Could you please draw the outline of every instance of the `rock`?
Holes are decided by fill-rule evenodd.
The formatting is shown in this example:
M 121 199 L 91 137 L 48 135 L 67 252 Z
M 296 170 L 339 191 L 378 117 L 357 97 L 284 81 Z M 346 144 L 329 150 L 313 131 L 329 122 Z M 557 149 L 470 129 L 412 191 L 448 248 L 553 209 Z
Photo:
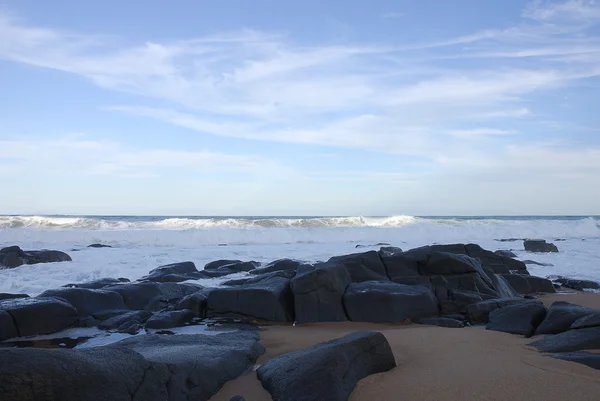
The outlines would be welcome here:
M 118 292 L 122 297 L 124 302 L 128 309 L 135 310 L 142 310 L 155 311 L 164 309 L 167 305 L 176 303 L 186 296 L 197 292 L 204 287 L 192 284 L 166 283 L 156 283 L 148 282 L 146 283 L 134 283 L 105 287 L 104 290 Z
M 261 263 L 253 261 L 245 262 L 238 260 L 217 260 L 209 263 L 205 265 L 204 270 L 219 270 L 225 268 L 235 272 L 240 272 L 244 271 L 247 272 L 252 270 L 261 265 L 259 264 Z
M 347 255 L 333 257 L 329 259 L 328 263 L 335 264 L 340 264 L 345 266 L 351 278 L 352 282 L 359 282 L 375 280 L 389 280 L 385 267 L 379 255 L 376 251 L 367 251 L 369 252 L 351 254 Z
M 68 288 L 78 288 L 97 289 L 101 289 L 105 287 L 110 286 L 126 283 L 130 282 L 130 280 L 126 278 L 119 278 L 115 279 L 111 278 L 104 278 L 102 279 L 96 280 L 88 282 L 71 284 L 64 285 L 63 287 Z
M 263 364 L 257 371 L 257 375 L 263 386 L 271 395 L 274 401 L 320 400 L 335 401 L 346 401 L 350 396 L 357 382 L 363 378 L 372 374 L 388 371 L 396 366 L 394 356 L 386 339 L 381 333 L 371 332 L 356 332 L 346 336 L 313 346 L 307 349 L 278 356 Z
M 88 248 L 112 248 L 112 246 L 104 244 L 96 243 L 88 245 Z
M 236 264 L 244 262 L 240 260 L 217 260 L 208 263 L 204 266 L 204 270 L 213 270 L 223 266 Z
M 91 316 L 103 312 L 113 310 L 126 310 L 127 308 L 120 294 L 112 291 L 98 290 L 94 290 L 82 288 L 62 288 L 64 289 L 49 290 L 42 293 L 39 297 L 51 297 L 63 299 L 77 309 L 79 317 Z
M 504 238 L 500 239 L 495 239 L 495 241 L 504 242 L 512 242 L 523 241 L 526 239 L 520 238 Z
M 215 288 L 207 296 L 207 317 L 220 316 L 247 317 L 272 321 L 294 321 L 294 302 L 289 279 L 275 276 L 269 279 L 240 286 Z M 270 274 L 279 274 L 275 272 Z
M 546 309 L 542 303 L 532 302 L 512 304 L 492 311 L 489 315 L 489 320 L 486 329 L 531 337 L 539 325 L 543 320 L 546 314 Z
M 516 258 L 517 256 L 515 253 L 509 250 L 498 250 L 494 252 L 496 255 L 509 258 Z
M 0 249 L 0 266 L 3 266 L 7 268 L 14 268 L 26 264 L 48 263 L 70 261 L 72 260 L 70 256 L 64 252 L 51 250 L 29 251 L 23 251 L 19 246 L 12 246 Z
M 295 318 L 297 322 L 345 321 L 347 318 L 343 303 L 343 296 L 351 278 L 345 266 L 340 264 L 324 263 L 318 263 L 313 266 L 300 266 L 296 275 L 289 283 L 294 296 L 295 312 Z
M 538 262 L 531 260 L 524 260 L 523 263 L 525 263 L 527 265 L 533 265 L 549 267 L 554 266 L 553 264 L 549 263 L 544 263 Z
M 193 312 L 189 310 L 185 309 L 183 310 L 165 311 L 157 313 L 152 316 L 147 320 L 146 325 L 146 329 L 163 329 L 183 326 L 186 323 L 192 320 L 195 316 Z
M 600 349 L 600 327 L 593 327 L 575 330 L 571 330 L 554 335 L 548 336 L 527 345 L 535 347 L 541 352 L 557 353 L 596 349 Z
M 554 280 L 554 281 L 560 284 L 561 286 L 581 291 L 588 289 L 600 289 L 600 283 L 588 280 L 569 279 L 569 278 L 560 277 Z
M 388 323 L 399 322 L 408 319 L 438 315 L 439 312 L 436 299 L 430 289 L 424 286 L 409 286 L 386 281 L 367 281 L 359 283 L 351 283 L 348 287 L 343 298 L 348 318 L 352 321 L 363 322 Z
M 600 370 L 600 354 L 596 353 L 584 352 L 570 352 L 566 353 L 555 354 L 551 356 L 554 358 L 579 363 L 591 367 L 591 368 Z
M 501 275 L 518 294 L 545 293 L 555 293 L 556 291 L 551 281 L 543 278 L 528 275 L 512 274 L 504 274 Z
M 13 299 L 25 298 L 29 298 L 29 295 L 25 294 L 14 294 L 4 293 L 0 293 L 0 301 L 4 300 Z
M 470 273 L 476 273 L 481 269 L 480 264 L 477 260 L 466 255 L 443 252 L 433 252 L 426 265 L 421 266 L 420 271 L 421 275 L 450 275 Z
M 106 330 L 113 330 L 119 328 L 125 324 L 129 324 L 133 323 L 142 324 L 146 322 L 151 315 L 151 313 L 146 311 L 130 311 L 125 313 L 114 316 L 102 322 L 98 327 L 99 329 Z
M 524 263 L 511 257 L 503 256 L 490 251 L 486 250 L 475 244 L 465 244 L 465 249 L 470 257 L 475 258 L 479 260 L 483 268 L 487 273 L 504 274 L 513 273 L 524 274 L 528 274 L 526 266 Z
M 279 271 L 275 271 L 268 273 L 253 276 L 246 278 L 231 280 L 226 281 L 220 284 L 226 286 L 234 286 L 254 284 L 269 280 L 276 277 L 283 278 L 290 280 L 296 275 L 296 272 L 291 270 L 283 270 Z
M 544 240 L 524 240 L 524 246 L 525 250 L 529 252 L 544 253 L 555 252 L 559 252 L 557 246 L 551 243 L 548 243 Z
M 493 311 L 500 308 L 515 304 L 531 302 L 540 302 L 538 301 L 520 298 L 499 298 L 484 301 L 469 305 L 467 308 L 467 315 L 471 324 L 481 324 L 488 323 L 489 314 Z
M 139 354 L 126 348 L 114 347 L 96 347 L 86 349 L 71 350 L 67 349 L 19 348 L 0 349 L 0 398 L 4 401 L 75 401 L 86 400 L 137 401 L 163 401 L 168 399 L 167 384 L 171 375 L 164 364 L 152 364 Z
M 450 290 L 448 293 L 448 300 L 440 300 L 440 309 L 442 314 L 466 314 L 469 306 L 473 304 L 476 304 L 482 301 L 492 299 L 497 299 L 497 296 L 488 295 L 476 292 L 468 291 Z
M 400 252 L 382 252 L 380 249 L 380 256 L 385 267 L 387 275 L 391 281 L 399 278 L 419 276 L 419 263 L 426 263 L 422 259 L 423 254 L 409 251 L 404 253 Z
M 207 400 L 219 391 L 225 383 L 236 378 L 253 366 L 259 356 L 264 353 L 264 349 L 260 343 L 257 333 L 253 331 L 240 331 L 240 332 L 211 335 L 151 335 L 135 336 L 124 340 L 110 346 L 116 348 L 125 347 L 141 354 L 149 361 L 158 365 L 166 365 L 170 374 L 166 387 L 169 396 L 163 396 L 162 400 L 178 401 L 189 400 Z
M 230 401 L 245 401 L 245 398 L 241 396 L 235 396 L 231 398 Z
M 147 276 L 141 278 L 140 281 L 161 282 L 180 282 L 192 279 L 204 278 L 204 272 L 199 272 L 193 262 L 188 261 L 186 262 L 174 263 L 158 267 L 158 268 L 151 270 Z
M 395 283 L 407 285 L 420 285 L 424 286 L 431 287 L 432 278 L 431 277 L 423 276 L 407 276 L 405 277 L 395 277 L 392 281 Z
M 436 278 L 432 281 L 436 285 L 445 287 L 446 290 L 451 290 L 466 291 L 490 295 L 498 298 L 498 293 L 487 283 L 483 280 L 481 275 L 476 273 L 470 273 L 462 274 L 439 276 L 433 276 Z
M 569 330 L 572 324 L 577 320 L 582 317 L 596 313 L 596 310 L 576 305 L 561 301 L 556 301 L 551 305 L 545 318 L 536 331 L 536 335 L 545 334 L 557 334 Z
M 19 333 L 16 326 L 15 322 L 12 317 L 11 314 L 3 310 L 0 310 L 0 341 L 16 337 L 19 337 Z
M 444 317 L 430 317 L 426 318 L 422 318 L 414 319 L 413 323 L 424 325 L 429 325 L 450 328 L 463 328 L 465 325 L 464 321 L 452 318 Z
M 399 254 L 403 252 L 401 248 L 393 246 L 382 246 L 379 250 L 378 252 L 382 258 L 385 256 L 391 256 L 395 254 Z
M 596 311 L 596 312 L 580 318 L 575 321 L 571 326 L 570 329 L 579 329 L 584 328 L 595 327 L 600 326 L 600 311 Z
M 205 318 L 207 315 L 207 298 L 209 293 L 208 289 L 205 289 L 185 297 L 175 306 L 175 310 L 182 310 L 186 309 L 191 311 L 195 317 L 201 318 Z
M 15 324 L 15 327 L 20 337 L 37 335 L 42 334 L 50 334 L 70 327 L 76 323 L 78 318 L 77 310 L 71 305 L 65 301 L 53 298 L 37 297 L 33 298 L 25 298 L 0 301 L 0 310 L 10 314 Z
M 278 272 L 282 271 L 287 272 L 290 278 L 296 275 L 296 271 L 300 265 L 305 263 L 296 260 L 288 259 L 280 259 L 275 261 L 274 261 L 261 268 L 254 269 L 249 271 L 249 273 L 255 275 L 259 275 L 267 273 Z

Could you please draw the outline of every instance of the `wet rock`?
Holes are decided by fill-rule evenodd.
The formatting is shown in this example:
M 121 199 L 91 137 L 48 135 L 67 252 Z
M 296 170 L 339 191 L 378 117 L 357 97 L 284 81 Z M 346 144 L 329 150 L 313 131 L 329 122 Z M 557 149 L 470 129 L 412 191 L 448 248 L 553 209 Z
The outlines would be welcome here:
M 553 284 L 550 280 L 535 276 L 514 274 L 504 274 L 501 275 L 518 294 L 545 293 L 555 293 L 556 291 Z
M 185 297 L 175 306 L 175 310 L 184 310 L 186 309 L 192 311 L 195 317 L 201 318 L 205 318 L 207 315 L 207 299 L 209 292 L 213 289 L 205 289 Z
M 385 267 L 387 275 L 391 281 L 399 278 L 419 276 L 419 267 L 420 263 L 426 263 L 425 259 L 421 253 L 408 251 L 404 253 L 402 252 L 382 252 L 380 249 L 380 256 Z
M 343 265 L 347 270 L 353 282 L 359 282 L 375 280 L 389 280 L 385 267 L 379 255 L 376 251 L 367 251 L 369 252 L 351 254 L 347 255 L 333 257 L 329 259 L 328 263 Z
M 290 280 L 296 275 L 295 271 L 289 270 L 283 270 L 279 271 L 275 271 L 268 273 L 257 275 L 239 279 L 229 280 L 222 283 L 222 285 L 229 286 L 234 286 L 254 284 L 269 280 L 276 277 L 283 278 Z
M 522 335 L 526 337 L 532 336 L 536 329 L 543 320 L 546 314 L 546 309 L 541 302 L 529 302 L 510 305 L 492 311 L 489 315 L 489 320 L 486 329 L 490 330 Z
M 386 281 L 368 281 L 359 283 L 351 283 L 348 287 L 343 298 L 348 317 L 351 321 L 380 323 L 389 322 L 400 322 L 406 319 L 410 319 L 437 315 L 439 312 L 436 299 L 430 289 L 424 286 L 409 286 Z
M 596 312 L 580 318 L 575 321 L 571 326 L 570 329 L 579 329 L 584 328 L 595 327 L 600 326 L 600 311 L 596 311 Z
M 269 279 L 234 287 L 222 287 L 213 289 L 208 295 L 207 299 L 208 317 L 219 316 L 247 317 L 271 321 L 294 321 L 294 301 L 290 287 L 290 280 L 282 277 L 272 277 Z
M 147 320 L 146 325 L 146 329 L 163 329 L 168 328 L 179 327 L 190 321 L 195 317 L 194 313 L 189 310 L 185 309 L 183 310 L 165 311 L 157 313 L 152 316 Z
M 531 252 L 542 253 L 559 252 L 557 246 L 551 243 L 548 243 L 544 240 L 524 240 L 524 247 L 526 251 Z
M 263 386 L 276 401 L 313 400 L 344 401 L 348 400 L 357 382 L 363 378 L 372 374 L 388 371 L 396 366 L 394 356 L 386 339 L 381 333 L 369 332 L 356 332 L 346 336 L 313 346 L 307 349 L 278 356 L 259 367 L 257 375 Z
M 528 345 L 535 347 L 541 352 L 557 353 L 596 349 L 600 349 L 600 327 L 592 327 L 575 330 L 571 330 L 554 335 L 547 336 Z
M 548 267 L 554 266 L 553 264 L 549 263 L 544 263 L 531 260 L 524 260 L 523 263 L 525 263 L 527 265 L 534 265 Z
M 197 279 L 204 278 L 204 272 L 199 272 L 193 262 L 188 261 L 186 262 L 174 263 L 158 267 L 158 268 L 151 270 L 147 276 L 141 278 L 140 281 L 161 282 L 180 282 L 192 279 Z
M 536 331 L 536 335 L 545 334 L 557 334 L 569 330 L 572 324 L 580 318 L 596 313 L 596 310 L 561 301 L 556 301 L 551 305 L 545 318 Z
M 0 341 L 16 337 L 19 337 L 19 333 L 16 326 L 15 322 L 12 317 L 11 314 L 3 310 L 0 310 Z
M 171 304 L 175 304 L 185 297 L 201 290 L 203 287 L 195 284 L 163 283 L 156 283 L 149 282 L 145 283 L 135 283 L 123 284 L 115 286 L 105 287 L 104 290 L 118 292 L 122 297 L 124 302 L 128 309 L 135 310 L 143 310 L 154 311 L 161 310 Z
M 102 322 L 98 327 L 99 329 L 106 330 L 112 330 L 117 329 L 121 327 L 126 324 L 136 323 L 137 324 L 142 324 L 146 322 L 151 315 L 151 313 L 144 311 L 130 311 L 125 313 L 114 316 Z
M 594 281 L 586 280 L 571 279 L 562 277 L 558 277 L 554 281 L 560 284 L 561 286 L 581 291 L 588 289 L 600 289 L 600 283 Z
M 489 315 L 492 311 L 510 305 L 531 302 L 539 302 L 539 301 L 520 298 L 497 298 L 499 299 L 494 299 L 482 301 L 475 304 L 472 304 L 467 307 L 467 315 L 471 324 L 483 324 L 488 323 Z
M 77 322 L 78 318 L 77 310 L 71 305 L 65 301 L 53 298 L 36 297 L 34 298 L 25 298 L 0 301 L 0 311 L 4 311 L 12 317 L 19 336 L 30 336 L 42 334 L 50 334 L 72 326 Z
M 52 250 L 24 251 L 19 246 L 12 246 L 0 249 L 0 267 L 9 268 L 14 268 L 26 264 L 50 263 L 55 262 L 63 262 L 72 260 L 70 256 L 64 252 Z
M 448 293 L 448 298 L 445 300 L 440 299 L 440 310 L 442 314 L 466 314 L 469 306 L 490 299 L 497 299 L 497 296 L 490 295 L 469 291 L 450 290 Z
M 0 293 L 0 301 L 5 300 L 11 299 L 28 298 L 29 296 L 30 295 L 24 294 L 14 294 L 4 293 Z
M 248 271 L 251 275 L 261 275 L 267 273 L 278 272 L 282 271 L 288 273 L 290 279 L 295 275 L 296 271 L 301 264 L 305 263 L 300 261 L 289 259 L 280 259 L 270 263 L 263 267 Z
M 517 256 L 515 253 L 509 250 L 498 250 L 494 252 L 496 255 L 509 258 L 516 258 Z
M 231 398 L 230 401 L 245 401 L 245 398 L 241 396 L 235 396 Z
M 408 285 L 419 285 L 424 286 L 431 287 L 432 278 L 431 277 L 423 276 L 407 276 L 405 277 L 396 277 L 392 280 L 394 283 Z
M 294 296 L 295 310 L 295 318 L 297 322 L 342 321 L 347 320 L 343 302 L 343 296 L 351 278 L 345 266 L 337 263 L 319 263 L 312 266 L 300 266 L 296 275 L 291 281 L 290 286 Z
M 450 275 L 470 273 L 477 273 L 480 268 L 478 261 L 466 255 L 456 254 L 444 252 L 434 252 L 429 259 L 426 265 L 420 267 L 420 271 L 422 275 Z
M 378 252 L 382 258 L 385 256 L 391 256 L 395 254 L 399 254 L 403 252 L 401 248 L 393 246 L 382 246 L 379 250 Z
M 584 352 L 570 352 L 566 353 L 555 354 L 551 356 L 554 358 L 574 362 L 578 363 L 583 364 L 592 368 L 600 370 L 600 354 L 596 353 Z
M 104 244 L 96 243 L 88 245 L 88 248 L 112 248 L 112 246 Z
M 65 285 L 62 287 L 69 288 L 78 288 L 97 289 L 101 289 L 105 287 L 126 283 L 130 282 L 130 280 L 126 278 L 116 278 L 118 279 L 110 278 L 104 278 L 102 279 L 96 280 L 88 282 L 80 283 L 74 283 Z
M 216 271 L 220 270 L 224 271 L 226 268 L 234 272 L 241 272 L 243 271 L 248 272 L 260 266 L 260 262 L 250 261 L 246 262 L 238 260 L 218 260 L 209 263 L 205 265 L 204 270 L 208 271 L 211 270 Z
M 425 318 L 412 319 L 413 323 L 424 325 L 429 325 L 450 328 L 461 328 L 465 326 L 465 324 L 463 320 L 445 317 L 429 317 Z
M 92 315 L 106 311 L 115 310 L 125 310 L 127 308 L 120 294 L 112 291 L 96 290 L 81 288 L 61 288 L 63 289 L 50 290 L 43 292 L 39 297 L 51 297 L 63 299 L 77 309 L 79 317 L 83 317 Z

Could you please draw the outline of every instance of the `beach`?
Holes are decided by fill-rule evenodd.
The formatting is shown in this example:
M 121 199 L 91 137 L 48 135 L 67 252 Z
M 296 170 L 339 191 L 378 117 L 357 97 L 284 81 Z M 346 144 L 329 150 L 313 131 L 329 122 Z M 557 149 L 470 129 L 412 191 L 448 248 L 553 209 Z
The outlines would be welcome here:
M 261 364 L 278 355 L 307 348 L 315 344 L 342 336 L 358 330 L 378 331 L 384 334 L 391 346 L 398 366 L 391 371 L 366 377 L 358 383 L 350 399 L 354 401 L 387 400 L 480 400 L 484 401 L 525 400 L 597 400 L 600 387 L 600 371 L 576 363 L 554 359 L 535 350 L 527 345 L 536 339 L 487 330 L 483 327 L 470 327 L 457 329 L 408 324 L 380 324 L 345 322 L 341 323 L 320 323 L 296 325 L 270 325 L 260 332 L 261 343 L 266 347 L 266 353 L 260 357 L 257 363 Z M 262 387 L 254 372 L 250 372 L 224 385 L 218 394 L 212 397 L 210 401 L 228 401 L 236 394 L 253 401 L 271 400 L 269 393 Z M 600 310 L 600 294 L 588 293 L 558 293 L 539 297 L 547 307 L 556 301 L 565 301 Z

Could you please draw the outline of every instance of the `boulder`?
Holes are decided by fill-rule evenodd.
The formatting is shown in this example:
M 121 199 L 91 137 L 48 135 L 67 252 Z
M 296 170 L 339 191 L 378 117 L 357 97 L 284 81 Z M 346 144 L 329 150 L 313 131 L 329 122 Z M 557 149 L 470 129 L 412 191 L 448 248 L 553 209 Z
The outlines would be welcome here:
M 290 279 L 275 276 L 270 278 L 244 285 L 232 287 L 222 287 L 213 289 L 207 296 L 207 317 L 221 316 L 246 317 L 271 321 L 294 321 L 294 301 L 290 287 Z
M 236 264 L 244 262 L 240 260 L 217 260 L 208 263 L 204 266 L 204 270 L 213 270 L 223 266 Z
M 259 337 L 255 331 L 240 331 L 240 332 L 211 335 L 147 335 L 130 337 L 108 347 L 117 348 L 125 347 L 142 355 L 149 361 L 154 364 L 167 367 L 170 374 L 168 382 L 159 381 L 167 391 L 168 395 L 164 396 L 161 400 L 177 401 L 192 400 L 207 400 L 219 391 L 222 386 L 227 382 L 234 379 L 251 368 L 259 356 L 264 353 L 264 349 L 258 341 Z
M 559 334 L 547 336 L 528 345 L 535 347 L 541 352 L 555 353 L 576 351 L 596 349 L 600 349 L 600 327 L 591 327 L 582 329 L 565 331 Z
M 209 263 L 205 265 L 204 270 L 208 271 L 210 270 L 214 271 L 225 270 L 224 268 L 234 272 L 248 272 L 260 266 L 260 262 L 250 261 L 245 262 L 238 260 L 218 260 Z
M 146 322 L 151 315 L 151 313 L 146 311 L 130 311 L 125 313 L 114 316 L 106 320 L 99 324 L 98 328 L 105 330 L 113 330 L 118 329 L 124 325 L 128 325 L 132 323 L 142 324 Z
M 395 277 L 392 281 L 395 283 L 407 285 L 419 285 L 431 287 L 432 285 L 432 277 L 422 276 L 408 276 L 404 277 Z
M 192 320 L 195 316 L 193 312 L 184 308 L 183 310 L 164 311 L 155 314 L 149 318 L 146 322 L 146 329 L 163 329 L 183 326 L 186 323 Z
M 544 263 L 531 260 L 524 260 L 523 263 L 525 263 L 527 265 L 533 265 L 549 267 L 554 266 L 553 264 L 549 263 Z
M 462 320 L 452 318 L 444 317 L 428 317 L 424 318 L 420 318 L 411 320 L 416 324 L 436 326 L 450 328 L 462 328 L 465 326 L 465 322 Z
M 28 298 L 29 296 L 30 295 L 24 294 L 16 294 L 4 293 L 0 293 L 0 301 L 5 300 L 11 299 Z
M 3 310 L 0 310 L 0 341 L 16 337 L 19 337 L 19 333 L 16 326 L 15 322 L 11 314 Z
M 385 267 L 379 255 L 376 251 L 367 251 L 369 252 L 351 254 L 347 255 L 333 257 L 329 259 L 328 263 L 335 264 L 340 264 L 345 266 L 351 278 L 352 282 L 359 282 L 375 280 L 389 280 Z
M 569 352 L 567 353 L 561 353 L 552 355 L 553 358 L 574 362 L 586 365 L 594 369 L 600 370 L 600 354 L 596 353 L 584 352 Z
M 207 315 L 207 298 L 209 293 L 209 289 L 204 289 L 193 294 L 185 296 L 180 302 L 175 305 L 175 310 L 189 310 L 193 313 L 195 317 L 201 318 L 205 318 Z
M 445 252 L 433 252 L 426 264 L 420 267 L 420 273 L 423 275 L 452 275 L 470 273 L 477 273 L 481 269 L 479 261 L 466 255 L 457 254 Z
M 156 283 L 148 282 L 146 283 L 133 283 L 117 285 L 103 288 L 103 290 L 117 292 L 122 296 L 124 302 L 128 309 L 135 310 L 142 310 L 155 311 L 164 309 L 168 305 L 178 302 L 185 297 L 201 290 L 204 287 L 193 284 L 165 283 Z
M 70 327 L 76 323 L 78 318 L 77 310 L 66 301 L 54 298 L 38 297 L 33 298 L 25 298 L 0 301 L 0 310 L 10 314 L 14 322 L 16 330 L 19 336 L 30 336 L 44 334 L 50 334 Z
M 532 302 L 540 302 L 538 301 L 520 298 L 499 298 L 484 301 L 469 305 L 467 308 L 467 315 L 471 324 L 484 324 L 488 323 L 489 314 L 495 310 L 509 305 Z
M 167 388 L 171 373 L 164 364 L 152 364 L 136 352 L 122 347 L 95 347 L 84 349 L 73 350 L 65 349 L 23 348 L 10 348 L 0 349 L 0 396 L 3 401 L 78 401 L 83 400 L 112 401 L 163 401 L 168 399 Z
M 528 239 L 524 241 L 524 247 L 526 251 L 531 252 L 542 253 L 559 252 L 557 246 L 551 243 L 548 243 L 544 240 L 532 240 Z
M 560 284 L 561 286 L 581 291 L 588 289 L 600 289 L 600 283 L 594 281 L 588 280 L 569 279 L 569 278 L 560 277 L 554 280 L 554 281 Z
M 51 297 L 63 299 L 76 308 L 80 317 L 91 316 L 103 312 L 113 310 L 123 310 L 127 309 L 122 297 L 117 292 L 101 290 L 95 290 L 83 288 L 60 288 L 62 289 L 49 290 L 42 293 L 39 297 Z
M 517 256 L 515 253 L 509 250 L 498 250 L 494 252 L 497 255 L 503 257 L 512 258 L 516 258 Z
M 285 258 L 287 259 L 280 259 L 272 262 L 263 267 L 248 271 L 250 274 L 257 275 L 261 275 L 266 273 L 279 272 L 284 272 L 288 273 L 290 279 L 295 275 L 298 268 L 303 262 Z
M 7 268 L 14 268 L 26 264 L 48 263 L 70 261 L 72 260 L 70 256 L 64 252 L 52 250 L 24 251 L 19 246 L 12 246 L 0 249 L 0 266 Z
M 413 253 L 409 251 L 404 253 L 389 253 L 380 251 L 380 255 L 388 276 L 390 280 L 395 280 L 401 278 L 419 276 L 419 266 L 422 255 Z
M 482 301 L 492 299 L 496 299 L 499 297 L 471 291 L 450 290 L 448 293 L 447 299 L 443 300 L 438 297 L 440 301 L 440 310 L 442 314 L 461 314 L 465 315 L 469 306 L 473 304 L 476 304 Z
M 527 302 L 509 305 L 495 310 L 490 313 L 488 323 L 485 329 L 490 330 L 522 335 L 526 337 L 530 337 L 544 318 L 546 314 L 546 309 L 541 302 Z
M 570 329 L 579 329 L 583 328 L 596 327 L 600 326 L 600 311 L 596 311 L 596 312 L 585 316 L 578 319 L 571 325 Z
M 343 298 L 348 317 L 351 321 L 383 323 L 400 322 L 404 320 L 438 315 L 439 311 L 436 298 L 428 287 L 422 286 L 409 286 L 386 281 L 368 281 L 357 283 L 351 283 L 348 287 Z
M 358 381 L 372 374 L 388 371 L 396 366 L 395 359 L 388 342 L 383 334 L 375 332 L 356 332 L 346 336 L 313 346 L 307 349 L 278 356 L 263 364 L 257 371 L 257 375 L 263 386 L 271 395 L 274 401 L 318 400 L 337 401 L 344 401 L 348 400 Z
M 496 254 L 496 253 L 486 250 L 475 244 L 467 244 L 465 247 L 466 253 L 471 257 L 479 260 L 484 270 L 490 275 L 490 273 L 501 274 L 515 273 L 522 274 L 528 274 L 526 266 L 524 263 L 511 257 Z
M 501 275 L 518 294 L 547 293 L 555 293 L 556 291 L 551 281 L 547 279 L 535 276 L 515 274 L 504 274 Z
M 403 253 L 403 251 L 401 248 L 393 246 L 381 246 L 378 252 L 382 258 L 385 256 L 391 256 L 391 255 Z
M 323 263 L 318 263 L 313 266 L 306 265 L 300 266 L 295 277 L 291 280 L 290 285 L 294 297 L 295 317 L 297 322 L 345 321 L 347 318 L 343 303 L 343 297 L 347 286 L 351 283 L 351 278 L 345 266 L 341 264 Z
M 140 281 L 161 282 L 180 282 L 192 279 L 205 278 L 203 272 L 199 272 L 193 262 L 188 261 L 186 262 L 175 263 L 158 267 L 158 268 L 151 270 L 147 276 L 141 278 Z
M 291 270 L 282 270 L 278 271 L 275 271 L 268 273 L 252 276 L 245 278 L 230 280 L 220 283 L 225 286 L 234 286 L 254 284 L 270 280 L 277 277 L 286 279 L 291 280 L 296 274 L 296 272 Z
M 96 243 L 88 245 L 88 248 L 112 248 L 112 246 L 104 244 Z
M 67 284 L 62 287 L 69 288 L 78 288 L 97 289 L 101 289 L 105 287 L 121 284 L 128 283 L 131 281 L 126 278 L 116 278 L 118 279 L 110 278 L 105 278 L 87 282 L 81 283 Z
M 536 335 L 545 334 L 557 334 L 569 330 L 571 326 L 577 320 L 582 317 L 596 313 L 596 310 L 576 305 L 561 301 L 556 301 L 551 305 L 543 322 L 539 326 L 536 331 Z

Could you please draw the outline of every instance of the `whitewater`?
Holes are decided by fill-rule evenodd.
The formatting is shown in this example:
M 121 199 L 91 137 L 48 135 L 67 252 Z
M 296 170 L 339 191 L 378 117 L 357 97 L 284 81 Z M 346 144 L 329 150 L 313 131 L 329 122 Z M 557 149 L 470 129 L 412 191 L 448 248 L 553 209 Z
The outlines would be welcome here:
M 38 294 L 49 288 L 108 277 L 122 277 L 134 280 L 146 275 L 153 268 L 170 263 L 192 260 L 200 270 L 208 262 L 218 259 L 254 260 L 263 263 L 285 257 L 314 262 L 327 259 L 331 256 L 379 248 L 383 243 L 406 249 L 433 244 L 456 243 L 476 243 L 489 250 L 505 249 L 514 251 L 521 260 L 533 260 L 554 266 L 527 266 L 532 274 L 544 277 L 556 275 L 600 281 L 600 220 L 599 216 L 583 217 L 555 216 L 533 217 L 428 217 L 402 216 L 376 217 L 204 217 L 117 216 L 0 216 L 0 247 L 15 245 L 27 250 L 54 249 L 67 252 L 74 262 L 32 265 L 0 270 L 0 292 Z M 545 239 L 556 244 L 561 251 L 557 254 L 533 254 L 524 251 L 522 241 L 498 241 L 513 238 Z M 217 285 L 225 279 L 205 279 L 198 282 L 209 285 Z M 94 243 L 109 245 L 113 248 L 87 248 Z

